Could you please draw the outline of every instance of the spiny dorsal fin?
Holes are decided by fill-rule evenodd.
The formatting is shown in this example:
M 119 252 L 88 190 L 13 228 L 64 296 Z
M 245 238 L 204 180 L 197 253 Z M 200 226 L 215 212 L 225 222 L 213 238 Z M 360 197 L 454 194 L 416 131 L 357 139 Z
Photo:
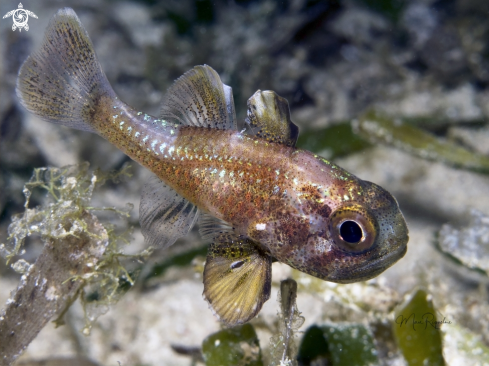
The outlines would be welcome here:
M 232 93 L 232 89 L 228 86 L 223 84 L 217 72 L 207 65 L 195 67 L 176 80 L 174 84 L 169 88 L 164 98 L 161 113 L 161 117 L 172 122 L 186 125 L 222 129 L 236 129 L 236 120 Z
M 290 114 L 289 105 L 286 99 L 281 97 L 273 91 L 264 91 L 258 90 L 252 97 L 248 99 L 248 115 L 247 122 L 255 135 L 271 142 L 280 143 L 289 146 L 294 147 L 296 143 L 299 131 L 298 127 L 290 120 Z
M 170 246 L 178 239 L 186 235 L 191 229 L 197 220 L 199 215 L 199 211 L 197 207 L 181 196 L 174 190 L 162 182 L 157 176 L 153 175 L 143 188 L 140 206 L 140 222 L 143 235 L 147 244 L 156 248 L 165 248 Z
M 244 323 L 253 318 L 261 309 L 263 305 L 270 297 L 271 283 L 271 257 L 259 249 L 257 245 L 250 240 L 227 234 L 217 236 L 214 243 L 210 245 L 204 271 L 204 297 L 208 302 L 211 309 L 219 319 L 227 325 L 232 326 Z

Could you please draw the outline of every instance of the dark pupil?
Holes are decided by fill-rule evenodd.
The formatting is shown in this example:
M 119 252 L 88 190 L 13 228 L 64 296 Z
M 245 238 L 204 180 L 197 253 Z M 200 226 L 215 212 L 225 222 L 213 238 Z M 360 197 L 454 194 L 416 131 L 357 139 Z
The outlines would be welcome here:
M 340 229 L 340 234 L 344 241 L 348 243 L 357 243 L 361 240 L 362 236 L 362 231 L 360 227 L 356 222 L 350 221 L 346 221 L 341 224 Z

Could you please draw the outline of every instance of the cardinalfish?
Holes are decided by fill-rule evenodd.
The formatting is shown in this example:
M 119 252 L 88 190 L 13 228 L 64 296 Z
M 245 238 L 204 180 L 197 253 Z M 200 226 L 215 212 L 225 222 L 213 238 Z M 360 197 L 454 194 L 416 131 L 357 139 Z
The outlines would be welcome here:
M 407 226 L 394 197 L 376 184 L 362 180 L 315 154 L 295 148 L 299 128 L 291 121 L 288 102 L 272 91 L 257 91 L 248 101 L 248 127 L 242 131 L 237 129 L 232 89 L 221 82 L 219 75 L 209 66 L 196 66 L 175 81 L 164 97 L 159 119 L 138 111 L 120 100 L 111 87 L 98 61 L 88 34 L 72 8 L 63 8 L 56 13 L 49 24 L 41 47 L 26 60 L 18 73 L 17 94 L 24 107 L 46 121 L 98 134 L 116 146 L 131 158 L 150 170 L 155 176 L 143 187 L 140 208 L 140 221 L 142 232 L 148 245 L 160 248 L 168 247 L 185 235 L 198 221 L 202 238 L 210 243 L 203 276 L 204 296 L 214 314 L 227 325 L 241 324 L 253 318 L 270 297 L 272 260 L 277 260 L 305 273 L 327 281 L 349 283 L 374 278 L 406 254 L 408 238 Z

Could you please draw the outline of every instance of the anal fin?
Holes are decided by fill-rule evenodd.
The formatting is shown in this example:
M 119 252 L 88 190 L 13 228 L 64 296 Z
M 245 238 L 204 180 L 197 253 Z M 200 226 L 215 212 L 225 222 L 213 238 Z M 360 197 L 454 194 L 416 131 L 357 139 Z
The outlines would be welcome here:
M 181 196 L 174 190 L 162 182 L 157 176 L 153 176 L 144 187 L 142 193 L 140 207 L 140 222 L 143 235 L 147 244 L 156 248 L 165 248 L 170 246 L 178 239 L 186 235 L 191 229 L 197 220 L 199 215 L 199 211 L 197 207 Z
M 289 146 L 294 147 L 298 138 L 299 128 L 291 121 L 288 101 L 277 94 L 273 91 L 264 91 L 258 90 L 253 96 L 248 99 L 248 117 L 246 121 L 250 126 L 255 135 L 268 141 L 283 144 Z
M 223 234 L 236 235 L 234 228 L 230 224 L 207 213 L 201 212 L 198 223 L 199 225 L 199 232 L 203 241 L 206 242 L 215 242 L 216 238 Z
M 228 234 L 223 234 L 216 237 L 214 243 L 210 245 L 204 271 L 204 297 L 208 302 L 211 309 L 225 325 L 232 326 L 244 323 L 250 320 L 261 310 L 262 306 L 270 297 L 271 283 L 271 257 L 260 249 L 255 243 L 248 239 L 244 239 Z

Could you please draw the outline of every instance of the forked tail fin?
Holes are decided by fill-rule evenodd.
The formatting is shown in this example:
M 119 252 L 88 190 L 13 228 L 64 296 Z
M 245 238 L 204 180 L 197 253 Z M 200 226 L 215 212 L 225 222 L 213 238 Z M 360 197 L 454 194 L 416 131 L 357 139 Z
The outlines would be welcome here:
M 82 130 L 96 132 L 90 123 L 94 105 L 99 98 L 104 95 L 110 98 L 116 97 L 97 59 L 91 40 L 76 14 L 71 8 L 62 8 L 54 15 L 45 33 L 44 40 L 40 49 L 29 56 L 20 69 L 17 82 L 17 94 L 24 106 L 30 111 L 46 121 Z

